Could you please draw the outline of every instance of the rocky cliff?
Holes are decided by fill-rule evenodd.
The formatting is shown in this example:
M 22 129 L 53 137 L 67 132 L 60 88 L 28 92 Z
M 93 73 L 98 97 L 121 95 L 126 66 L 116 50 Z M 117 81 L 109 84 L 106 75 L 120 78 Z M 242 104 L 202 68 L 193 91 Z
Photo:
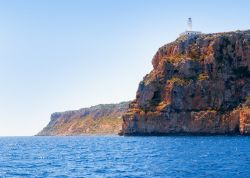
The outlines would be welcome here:
M 38 136 L 61 135 L 72 135 L 95 134 L 117 134 L 121 130 L 122 124 L 122 117 L 121 117 L 125 110 L 127 110 L 129 102 L 123 102 L 118 104 L 103 104 L 99 105 L 72 111 L 60 112 L 53 113 L 51 116 L 51 119 L 49 123 L 42 131 L 37 134 Z
M 182 36 L 175 41 L 160 48 L 152 59 L 153 69 L 148 75 L 147 74 L 139 85 L 135 100 L 131 103 L 128 110 L 123 116 L 123 127 L 120 134 L 125 135 L 150 134 L 250 134 L 250 31 L 238 31 L 235 32 Z

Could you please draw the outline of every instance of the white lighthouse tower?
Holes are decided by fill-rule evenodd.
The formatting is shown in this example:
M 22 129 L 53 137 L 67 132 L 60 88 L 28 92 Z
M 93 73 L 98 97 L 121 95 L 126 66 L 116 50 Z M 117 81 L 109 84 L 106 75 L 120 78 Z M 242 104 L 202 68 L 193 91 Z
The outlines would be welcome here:
M 188 18 L 187 27 L 187 31 L 184 32 L 179 35 L 182 36 L 187 36 L 198 35 L 202 33 L 198 31 L 193 31 L 192 28 L 192 19 L 190 18 Z
M 190 18 L 188 18 L 188 22 L 187 23 L 188 27 L 187 31 L 192 31 L 192 19 Z

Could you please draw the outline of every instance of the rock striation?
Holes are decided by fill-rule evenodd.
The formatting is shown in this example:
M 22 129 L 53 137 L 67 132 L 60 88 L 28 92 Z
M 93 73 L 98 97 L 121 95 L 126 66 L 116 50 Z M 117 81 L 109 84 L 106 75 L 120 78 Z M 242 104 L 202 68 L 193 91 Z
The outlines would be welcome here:
M 131 102 L 128 109 L 123 116 L 123 123 L 121 135 L 183 134 L 250 134 L 250 31 L 238 31 L 234 32 L 182 36 L 175 41 L 160 48 L 152 59 L 153 70 L 143 78 L 139 85 L 135 100 Z
M 51 119 L 49 123 L 42 131 L 37 134 L 37 136 L 44 136 L 67 135 L 73 135 L 96 134 L 117 134 L 121 130 L 122 124 L 122 115 L 128 108 L 130 102 L 124 102 L 117 104 L 102 104 L 90 107 L 72 111 L 60 112 L 53 113 L 51 116 Z

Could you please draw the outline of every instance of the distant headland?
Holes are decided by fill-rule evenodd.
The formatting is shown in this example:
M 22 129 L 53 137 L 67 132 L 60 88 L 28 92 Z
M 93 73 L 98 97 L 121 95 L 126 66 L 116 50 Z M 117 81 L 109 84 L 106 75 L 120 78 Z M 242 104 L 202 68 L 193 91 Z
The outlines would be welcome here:
M 84 108 L 77 110 L 53 113 L 51 116 L 51 119 L 48 125 L 41 131 L 36 136 L 55 136 L 59 135 L 61 136 L 65 135 L 70 136 L 76 135 L 97 134 L 97 135 L 104 134 L 118 134 L 121 129 L 122 125 L 122 115 L 128 108 L 130 102 L 123 102 L 116 104 L 102 104 L 94 106 L 88 108 Z

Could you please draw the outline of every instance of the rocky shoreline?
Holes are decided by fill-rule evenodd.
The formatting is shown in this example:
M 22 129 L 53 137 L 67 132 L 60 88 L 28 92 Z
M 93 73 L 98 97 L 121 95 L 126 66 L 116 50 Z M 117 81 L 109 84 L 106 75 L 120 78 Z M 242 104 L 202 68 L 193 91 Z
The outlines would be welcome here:
M 124 102 L 117 104 L 100 105 L 73 111 L 61 112 L 52 114 L 50 123 L 40 132 L 36 135 L 74 135 L 97 134 L 117 134 L 127 136 L 155 136 L 178 135 L 250 135 L 250 31 L 237 31 L 235 32 L 189 35 L 179 37 L 176 41 L 165 45 L 160 48 L 152 59 L 153 70 L 143 78 L 139 85 L 136 95 L 136 99 L 131 102 Z

